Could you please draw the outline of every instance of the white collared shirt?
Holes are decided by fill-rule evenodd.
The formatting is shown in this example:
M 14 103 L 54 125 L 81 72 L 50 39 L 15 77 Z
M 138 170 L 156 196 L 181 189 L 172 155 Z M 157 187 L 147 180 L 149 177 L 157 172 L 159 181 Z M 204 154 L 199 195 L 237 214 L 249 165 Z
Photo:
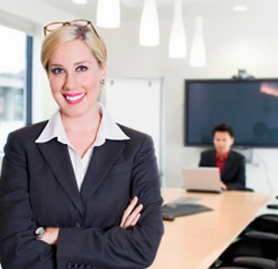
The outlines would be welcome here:
M 82 159 L 80 155 L 68 139 L 62 122 L 61 115 L 60 111 L 57 111 L 50 119 L 40 135 L 35 142 L 38 143 L 45 143 L 57 137 L 57 141 L 63 144 L 67 145 L 75 176 L 78 188 L 80 190 L 92 156 L 94 147 L 103 145 L 107 139 L 114 140 L 128 140 L 130 139 L 119 127 L 111 117 L 107 113 L 104 107 L 101 103 L 98 103 L 100 113 L 102 114 L 102 118 L 95 142 L 93 144 L 87 151 Z

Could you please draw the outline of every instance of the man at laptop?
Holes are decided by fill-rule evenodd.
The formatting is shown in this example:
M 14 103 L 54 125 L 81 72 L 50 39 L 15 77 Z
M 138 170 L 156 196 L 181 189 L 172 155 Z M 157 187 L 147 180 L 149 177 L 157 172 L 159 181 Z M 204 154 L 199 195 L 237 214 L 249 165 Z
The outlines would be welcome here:
M 201 167 L 218 167 L 220 171 L 221 179 L 221 185 L 222 189 L 227 190 L 245 190 L 245 160 L 244 156 L 236 152 L 231 150 L 231 146 L 233 145 L 234 141 L 234 133 L 232 127 L 224 123 L 221 123 L 213 128 L 213 141 L 215 149 L 205 151 L 201 153 L 201 159 L 199 165 Z

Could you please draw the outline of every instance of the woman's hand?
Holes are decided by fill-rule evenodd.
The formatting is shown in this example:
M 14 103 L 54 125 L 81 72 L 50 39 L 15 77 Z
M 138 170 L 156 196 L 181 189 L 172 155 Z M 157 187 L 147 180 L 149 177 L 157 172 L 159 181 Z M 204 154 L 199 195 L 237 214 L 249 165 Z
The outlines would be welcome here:
M 135 207 L 138 201 L 138 197 L 136 195 L 131 201 L 130 203 L 124 212 L 121 220 L 120 227 L 127 229 L 128 227 L 135 226 L 137 223 L 141 215 L 140 213 L 143 208 L 143 206 L 142 204 L 138 205 L 135 209 Z
M 37 240 L 39 240 L 44 242 L 48 244 L 55 245 L 57 245 L 59 230 L 59 228 L 56 228 L 48 227 L 42 237 Z

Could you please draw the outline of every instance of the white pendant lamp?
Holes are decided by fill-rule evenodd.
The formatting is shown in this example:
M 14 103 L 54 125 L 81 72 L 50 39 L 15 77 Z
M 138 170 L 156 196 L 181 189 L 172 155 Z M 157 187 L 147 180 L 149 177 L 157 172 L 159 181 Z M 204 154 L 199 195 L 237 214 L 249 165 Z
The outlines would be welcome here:
M 186 38 L 183 20 L 182 11 L 182 1 L 180 0 L 175 0 L 174 11 L 174 17 L 171 30 L 169 45 L 169 57 L 172 58 L 185 58 L 187 53 L 186 52 L 187 48 L 186 47 Z
M 194 67 L 204 67 L 206 64 L 206 57 L 204 40 L 203 33 L 203 23 L 201 15 L 195 18 L 195 33 L 193 39 L 190 56 L 190 65 Z
M 96 21 L 97 26 L 104 28 L 116 28 L 120 26 L 120 0 L 98 0 L 97 4 L 97 8 Z
M 141 17 L 139 35 L 139 44 L 145 46 L 155 46 L 159 45 L 159 25 L 157 9 L 155 0 L 144 0 L 144 4 L 142 13 Z

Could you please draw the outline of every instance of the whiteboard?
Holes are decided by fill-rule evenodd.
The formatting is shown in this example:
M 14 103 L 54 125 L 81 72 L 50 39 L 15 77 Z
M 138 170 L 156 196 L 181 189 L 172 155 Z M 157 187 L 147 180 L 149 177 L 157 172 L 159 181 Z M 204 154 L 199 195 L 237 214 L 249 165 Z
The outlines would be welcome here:
M 163 132 L 163 117 L 164 113 L 163 100 L 163 79 L 143 79 L 121 78 L 107 78 L 105 84 L 105 88 L 103 91 L 101 100 L 104 104 L 109 114 L 117 122 L 128 127 L 132 128 L 150 135 L 153 139 L 158 166 L 160 171 L 161 181 L 163 181 L 162 175 L 163 175 Z

